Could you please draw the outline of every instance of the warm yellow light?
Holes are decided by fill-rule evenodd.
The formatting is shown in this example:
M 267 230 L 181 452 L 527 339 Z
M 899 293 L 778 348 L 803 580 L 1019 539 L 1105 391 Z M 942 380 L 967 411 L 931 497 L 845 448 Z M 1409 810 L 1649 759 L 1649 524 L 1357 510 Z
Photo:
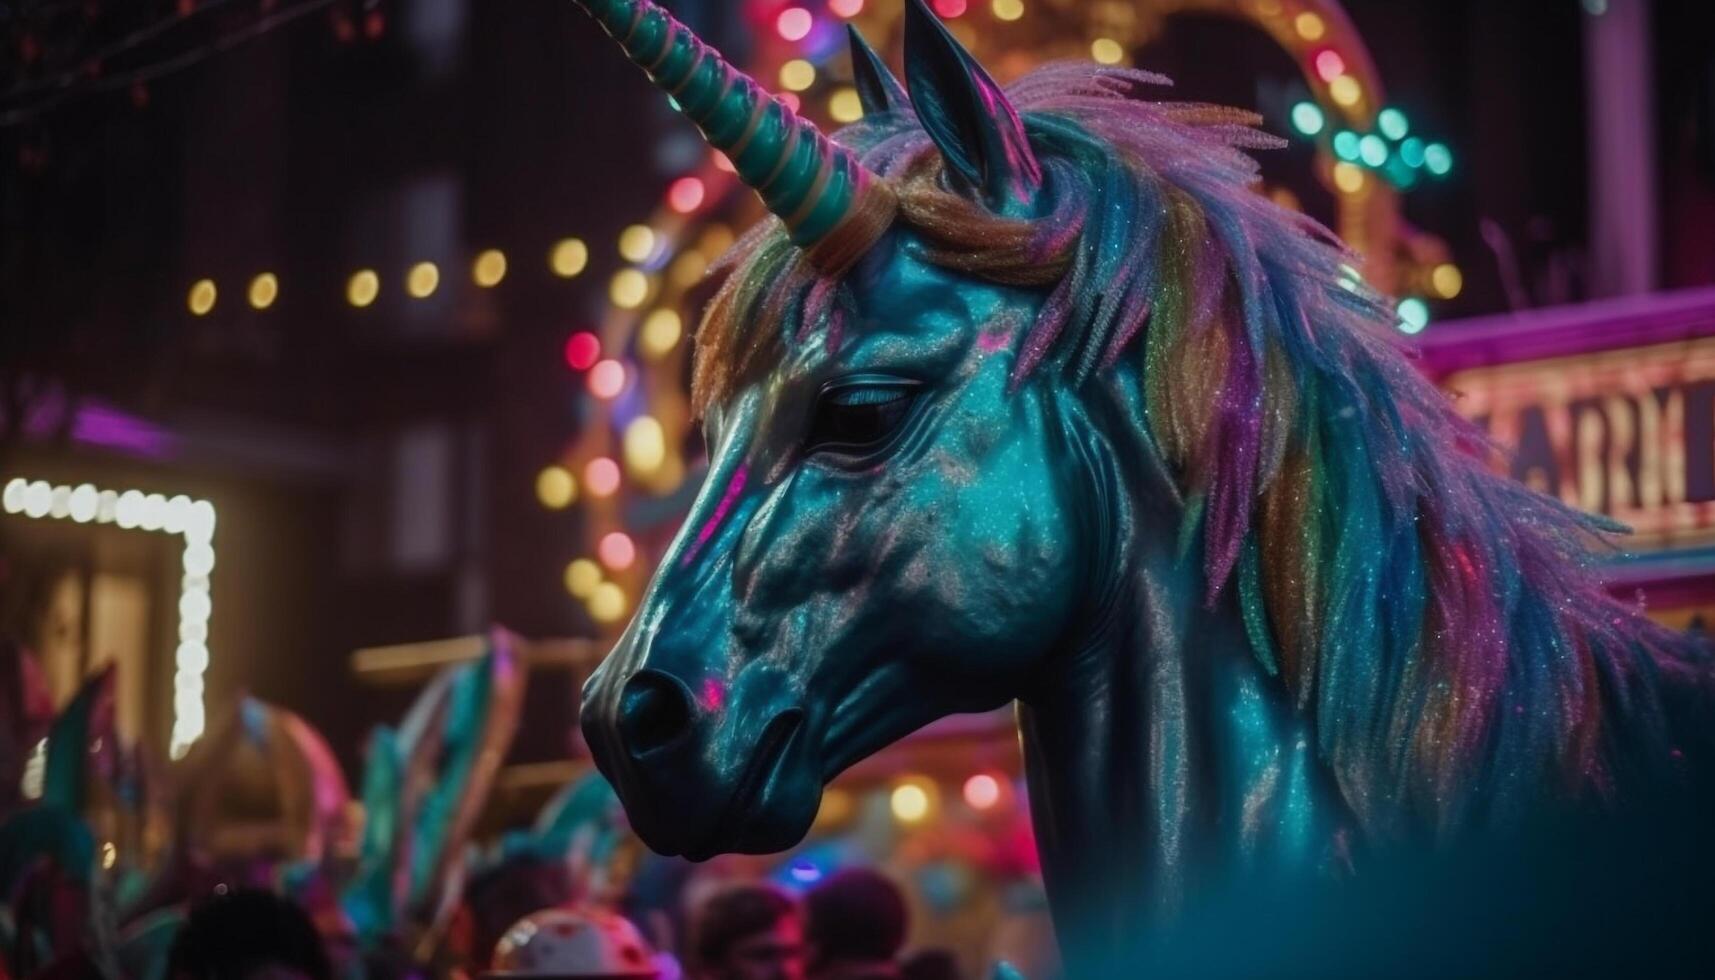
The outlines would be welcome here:
M 554 510 L 564 509 L 576 500 L 576 483 L 571 473 L 560 465 L 551 465 L 541 470 L 536 480 L 536 491 L 539 502 L 546 508 Z
M 279 287 L 277 278 L 273 273 L 263 272 L 254 277 L 249 284 L 248 295 L 248 300 L 251 306 L 258 310 L 264 310 L 270 307 L 278 297 Z
M 379 278 L 373 270 L 363 269 L 353 274 L 348 281 L 346 293 L 348 301 L 352 306 L 360 308 L 369 306 L 376 300 L 379 290 Z
M 1295 28 L 1300 37 L 1307 41 L 1316 41 L 1323 37 L 1325 30 L 1325 25 L 1321 17 L 1315 13 L 1306 11 L 1298 14 L 1294 21 Z
M 816 76 L 815 67 L 805 59 L 792 59 L 782 65 L 779 74 L 781 85 L 789 91 L 804 91 L 814 84 Z
M 859 120 L 863 114 L 861 100 L 856 90 L 850 87 L 842 87 L 831 95 L 828 102 L 829 117 L 840 123 L 850 123 Z
M 1362 170 L 1350 163 L 1342 162 L 1335 165 L 1333 169 L 1334 183 L 1339 190 L 1345 193 L 1355 193 L 1363 188 L 1365 181 L 1365 176 Z
M 678 343 L 682 334 L 682 321 L 680 315 L 675 310 L 664 308 L 652 311 L 643 322 L 640 338 L 640 345 L 646 356 L 659 357 L 671 351 Z
M 563 278 L 570 278 L 578 275 L 586 268 L 588 260 L 588 248 L 582 240 L 575 238 L 568 238 L 556 243 L 550 255 L 550 267 L 555 274 Z
M 189 292 L 187 299 L 187 307 L 192 314 L 199 316 L 205 315 L 213 309 L 217 298 L 217 290 L 213 280 L 203 279 L 194 283 Z
M 1440 297 L 1448 299 L 1456 297 L 1462 290 L 1462 274 L 1458 267 L 1450 263 L 1442 263 L 1434 268 L 1431 274 L 1431 283 L 1435 291 Z
M 506 275 L 507 261 L 504 253 L 496 249 L 489 249 L 480 253 L 473 263 L 472 272 L 473 281 L 480 287 L 488 288 L 498 285 Z
M 705 254 L 713 256 L 719 255 L 731 247 L 734 242 L 734 234 L 730 226 L 724 224 L 716 223 L 705 228 L 699 240 L 698 246 Z
M 103 869 L 112 869 L 116 863 L 117 859 L 117 849 L 115 843 L 111 841 L 108 841 L 103 843 L 101 862 Z
M 656 236 L 654 230 L 645 225 L 637 224 L 626 227 L 621 233 L 618 242 L 618 250 L 622 257 L 631 262 L 642 262 L 648 259 L 656 248 Z
M 1339 105 L 1349 107 L 1356 105 L 1362 97 L 1362 90 L 1356 79 L 1349 75 L 1340 75 L 1328 84 L 1331 98 Z
M 426 298 L 433 294 L 438 287 L 440 276 L 438 268 L 433 262 L 424 261 L 415 264 L 408 270 L 406 283 L 408 295 L 419 299 Z
M 564 572 L 564 583 L 568 593 L 577 598 L 588 599 L 593 595 L 602 582 L 603 574 L 596 562 L 586 558 L 580 558 L 569 563 Z
M 708 263 L 706 256 L 701 251 L 691 250 L 680 254 L 674 261 L 668 272 L 674 284 L 682 288 L 688 288 L 698 283 L 706 272 Z
M 646 415 L 634 419 L 626 428 L 623 435 L 623 453 L 627 468 L 637 474 L 645 475 L 655 473 L 664 462 L 666 452 L 664 431 L 659 421 Z
M 1118 64 L 1124 59 L 1125 53 L 1119 42 L 1111 38 L 1101 37 L 1092 42 L 1090 50 L 1093 59 L 1103 64 L 1112 65 Z
M 890 796 L 890 807 L 895 817 L 902 822 L 913 823 L 921 821 L 928 815 L 930 807 L 929 795 L 923 787 L 915 783 L 907 782 L 895 787 Z
M 624 591 L 617 585 L 611 582 L 602 582 L 593 591 L 587 601 L 588 610 L 593 619 L 600 623 L 612 623 L 622 618 L 626 611 L 626 597 Z
M 647 297 L 649 289 L 648 279 L 641 271 L 634 269 L 624 269 L 615 274 L 610 285 L 610 298 L 614 305 L 623 309 L 634 309 L 642 304 Z
M 1016 21 L 1024 15 L 1024 3 L 1020 0 L 993 0 L 991 7 L 993 15 L 998 19 L 1004 21 Z

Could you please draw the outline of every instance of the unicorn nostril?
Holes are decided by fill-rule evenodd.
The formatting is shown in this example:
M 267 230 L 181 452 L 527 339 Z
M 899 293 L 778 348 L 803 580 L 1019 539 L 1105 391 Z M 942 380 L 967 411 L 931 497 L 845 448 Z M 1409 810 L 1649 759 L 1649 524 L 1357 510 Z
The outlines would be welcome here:
M 652 670 L 640 671 L 628 680 L 622 693 L 617 725 L 621 742 L 626 750 L 634 759 L 675 742 L 691 730 L 695 719 L 694 703 L 690 693 L 681 683 L 668 675 Z

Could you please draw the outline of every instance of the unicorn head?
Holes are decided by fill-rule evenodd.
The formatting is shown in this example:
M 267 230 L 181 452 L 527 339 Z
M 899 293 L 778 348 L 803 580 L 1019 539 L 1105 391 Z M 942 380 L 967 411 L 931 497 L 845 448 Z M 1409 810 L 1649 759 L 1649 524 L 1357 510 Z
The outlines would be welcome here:
M 1036 828 L 1057 921 L 1115 934 L 1194 885 L 1201 863 L 1332 862 L 1352 831 L 1379 839 L 1517 814 L 1542 794 L 1601 795 L 1623 767 L 1604 703 L 1643 703 L 1640 678 L 1683 670 L 1678 643 L 1600 593 L 1587 574 L 1586 537 L 1603 526 L 1488 473 L 1484 442 L 1383 338 L 1390 315 L 1321 226 L 1256 194 L 1250 149 L 1278 145 L 1243 111 L 1142 99 L 1158 76 L 1081 64 L 1047 67 L 1002 90 L 918 0 L 907 0 L 904 84 L 856 39 L 852 65 L 868 115 L 827 143 L 782 109 L 749 107 L 750 124 L 724 127 L 680 96 L 713 141 L 784 119 L 874 203 L 827 206 L 837 250 L 794 222 L 773 181 L 741 166 L 776 214 L 735 245 L 698 335 L 692 398 L 707 422 L 709 477 L 616 648 L 585 687 L 584 733 L 646 843 L 688 857 L 787 848 L 810 828 L 823 784 L 856 761 L 938 717 L 1020 703 Z M 648 2 L 587 3 L 650 69 L 689 60 L 722 94 L 756 89 L 698 45 Z

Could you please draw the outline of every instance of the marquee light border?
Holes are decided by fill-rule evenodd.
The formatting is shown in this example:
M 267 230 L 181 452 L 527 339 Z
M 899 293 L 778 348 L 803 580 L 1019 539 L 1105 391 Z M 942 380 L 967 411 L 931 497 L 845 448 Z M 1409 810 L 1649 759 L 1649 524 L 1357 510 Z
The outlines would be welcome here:
M 99 488 L 88 482 L 74 486 L 14 476 L 0 491 L 0 512 L 32 519 L 69 520 L 77 524 L 115 525 L 122 529 L 165 533 L 183 536 L 182 576 L 179 600 L 179 642 L 175 651 L 174 718 L 169 745 L 169 757 L 179 760 L 205 731 L 206 722 L 204 677 L 209 663 L 208 624 L 212 612 L 211 577 L 215 561 L 213 537 L 217 519 L 213 503 L 181 494 L 170 496 L 131 489 L 120 491 Z

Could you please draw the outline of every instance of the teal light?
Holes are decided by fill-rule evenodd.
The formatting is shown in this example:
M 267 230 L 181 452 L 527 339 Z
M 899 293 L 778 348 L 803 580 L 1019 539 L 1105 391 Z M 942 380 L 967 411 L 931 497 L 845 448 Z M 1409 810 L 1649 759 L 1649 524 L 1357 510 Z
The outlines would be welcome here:
M 1439 176 L 1445 175 L 1451 170 L 1453 162 L 1451 152 L 1443 143 L 1429 143 L 1424 150 L 1424 164 L 1430 173 Z
M 667 96 L 667 101 L 671 109 L 676 112 L 682 112 L 682 106 L 672 95 Z
M 1300 101 L 1291 108 L 1291 118 L 1292 124 L 1302 135 L 1313 136 L 1321 132 L 1325 124 L 1325 117 L 1321 108 L 1314 103 L 1307 101 Z
M 1425 155 L 1424 141 L 1414 136 L 1405 140 L 1401 145 L 1399 152 L 1400 159 L 1408 166 L 1414 168 L 1423 167 Z
M 1332 144 L 1336 157 L 1349 162 L 1358 160 L 1360 149 L 1360 140 L 1357 134 L 1347 130 L 1342 130 L 1333 137 Z
M 1397 141 L 1405 137 L 1409 129 L 1408 121 L 1404 114 L 1397 109 L 1389 107 L 1383 110 L 1378 114 L 1377 123 L 1379 130 L 1389 139 Z
M 1417 334 L 1424 330 L 1428 324 L 1430 316 L 1427 305 L 1421 298 L 1409 297 L 1400 301 L 1396 309 L 1399 319 L 1398 329 L 1409 335 Z
M 1360 157 L 1367 166 L 1380 168 L 1386 161 L 1388 156 L 1388 150 L 1386 144 L 1380 137 L 1373 134 L 1369 134 L 1362 137 L 1360 141 Z

